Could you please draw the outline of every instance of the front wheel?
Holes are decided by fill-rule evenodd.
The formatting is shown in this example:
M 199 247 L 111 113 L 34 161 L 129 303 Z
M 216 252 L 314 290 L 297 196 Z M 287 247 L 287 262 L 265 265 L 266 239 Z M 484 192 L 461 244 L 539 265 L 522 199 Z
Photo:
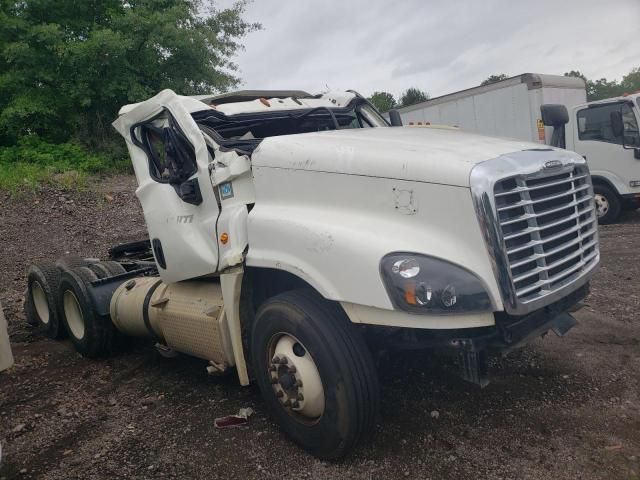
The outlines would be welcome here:
M 621 209 L 621 204 L 618 195 L 610 188 L 604 185 L 595 184 L 594 187 L 594 197 L 597 216 L 599 224 L 606 225 L 614 222 L 619 216 Z
M 256 380 L 269 410 L 288 436 L 311 453 L 321 458 L 334 459 L 342 457 L 360 442 L 370 437 L 374 429 L 379 404 L 378 381 L 370 353 L 355 326 L 351 324 L 338 305 L 328 302 L 310 290 L 297 290 L 281 294 L 268 300 L 258 310 L 252 331 L 251 353 Z

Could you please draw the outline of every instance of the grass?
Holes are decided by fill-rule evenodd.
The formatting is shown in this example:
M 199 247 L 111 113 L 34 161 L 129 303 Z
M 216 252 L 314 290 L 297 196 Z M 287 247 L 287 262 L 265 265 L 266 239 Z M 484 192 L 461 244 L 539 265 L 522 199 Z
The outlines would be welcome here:
M 86 148 L 77 143 L 71 142 L 60 144 L 52 144 L 44 141 L 35 136 L 30 136 L 21 140 L 16 146 L 0 147 L 0 189 L 13 193 L 34 191 L 43 185 L 52 185 L 67 190 L 75 190 L 84 188 L 87 183 L 87 179 L 91 174 L 112 173 L 130 171 L 130 162 L 128 158 L 114 158 L 107 155 L 89 152 Z

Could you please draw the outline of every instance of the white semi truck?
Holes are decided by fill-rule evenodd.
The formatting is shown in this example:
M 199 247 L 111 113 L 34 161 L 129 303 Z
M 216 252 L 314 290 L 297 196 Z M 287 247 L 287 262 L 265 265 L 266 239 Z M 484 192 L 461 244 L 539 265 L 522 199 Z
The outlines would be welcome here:
M 575 151 L 586 158 L 589 164 L 595 191 L 598 219 L 603 224 L 614 222 L 624 208 L 637 208 L 640 204 L 640 136 L 638 129 L 640 114 L 638 94 L 587 103 L 585 85 L 582 78 L 526 73 L 487 85 L 475 87 L 439 97 L 398 110 L 403 123 L 416 125 L 435 124 L 455 125 L 464 130 L 484 134 L 518 139 L 565 148 Z M 553 143 L 553 125 L 543 120 L 550 115 L 543 115 L 541 109 L 546 105 L 561 105 L 568 111 L 565 130 L 562 137 L 563 144 Z M 620 111 L 624 118 L 624 134 L 614 135 L 609 116 L 614 111 Z
M 149 240 L 115 247 L 108 261 L 72 258 L 32 266 L 28 274 L 27 314 L 55 338 L 68 334 L 78 352 L 90 358 L 112 353 L 122 336 L 146 336 L 154 339 L 162 354 L 181 352 L 207 360 L 209 372 L 235 371 L 242 386 L 255 381 L 272 416 L 295 442 L 321 458 L 340 458 L 373 432 L 378 413 L 379 391 L 374 354 L 381 350 L 431 348 L 457 356 L 463 378 L 482 386 L 488 382 L 487 356 L 506 353 L 551 330 L 562 336 L 576 323 L 570 313 L 588 292 L 588 285 L 599 264 L 598 236 L 591 181 L 585 160 L 574 152 L 446 129 L 392 128 L 362 96 L 350 91 L 312 95 L 299 91 L 248 91 L 208 97 L 184 97 L 167 90 L 146 101 L 123 107 L 114 125 L 127 142 L 138 183 L 137 192 L 148 228 Z

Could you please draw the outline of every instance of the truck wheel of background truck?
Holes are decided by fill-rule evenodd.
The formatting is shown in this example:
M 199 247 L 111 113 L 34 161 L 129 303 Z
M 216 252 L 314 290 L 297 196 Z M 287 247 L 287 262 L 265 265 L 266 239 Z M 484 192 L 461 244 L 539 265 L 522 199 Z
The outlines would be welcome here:
M 258 310 L 252 330 L 251 354 L 255 377 L 269 411 L 290 438 L 314 455 L 326 459 L 334 459 L 342 457 L 361 441 L 368 439 L 374 430 L 379 402 L 378 382 L 372 358 L 363 339 L 338 305 L 327 301 L 311 290 L 294 290 L 276 296 L 266 301 Z
M 599 224 L 605 225 L 614 222 L 619 216 L 621 209 L 620 199 L 614 190 L 605 185 L 598 183 L 594 185 L 595 205 Z
M 56 339 L 63 338 L 65 331 L 59 313 L 60 311 L 57 296 L 60 280 L 60 272 L 54 265 L 44 264 L 34 264 L 29 269 L 27 277 L 27 290 L 25 298 L 25 313 L 28 323 L 40 325 L 48 338 Z
M 111 352 L 115 332 L 115 328 L 108 315 L 100 315 L 96 312 L 87 288 L 88 284 L 98 278 L 92 270 L 87 267 L 79 267 L 63 272 L 60 283 L 59 298 L 63 320 L 69 336 L 77 351 L 84 356 L 91 358 L 102 356 Z

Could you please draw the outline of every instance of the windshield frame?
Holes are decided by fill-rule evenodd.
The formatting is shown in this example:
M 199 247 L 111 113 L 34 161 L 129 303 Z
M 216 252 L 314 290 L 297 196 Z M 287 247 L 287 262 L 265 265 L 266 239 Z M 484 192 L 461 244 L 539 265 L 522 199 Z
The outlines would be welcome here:
M 381 128 L 390 127 L 390 123 L 384 118 L 372 104 L 365 99 L 361 99 L 365 102 L 361 102 L 356 105 L 355 108 L 356 113 L 364 119 L 368 123 L 371 128 Z
M 343 107 L 333 106 L 285 110 L 239 113 L 232 115 L 227 115 L 219 111 L 208 109 L 192 112 L 192 117 L 203 133 L 221 147 L 225 149 L 234 149 L 249 152 L 253 151 L 263 139 L 272 137 L 241 138 L 239 137 L 231 138 L 223 136 L 218 130 L 235 124 L 265 123 L 299 117 L 314 116 L 324 116 L 337 117 L 347 115 L 354 115 L 360 126 L 355 128 L 338 128 L 341 130 L 363 128 L 386 128 L 391 126 L 386 120 L 375 108 L 372 104 L 360 95 Z M 301 135 L 309 132 L 285 134 L 286 135 Z M 276 137 L 285 135 L 272 135 Z M 366 122 L 367 126 L 362 124 Z

